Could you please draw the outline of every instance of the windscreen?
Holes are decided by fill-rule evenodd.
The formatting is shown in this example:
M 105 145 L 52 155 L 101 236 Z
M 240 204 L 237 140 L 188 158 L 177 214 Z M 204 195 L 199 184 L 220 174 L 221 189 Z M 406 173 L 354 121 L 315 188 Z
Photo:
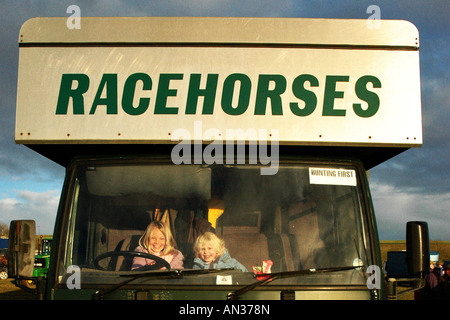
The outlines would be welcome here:
M 77 167 L 70 188 L 70 210 L 67 221 L 66 250 L 60 262 L 60 275 L 64 275 L 69 266 L 78 266 L 82 271 L 84 283 L 118 282 L 123 281 L 120 275 L 141 271 L 161 273 L 171 270 L 205 270 L 205 273 L 193 273 L 178 279 L 159 276 L 139 280 L 141 285 L 170 284 L 181 285 L 242 285 L 254 282 L 263 274 L 355 266 L 368 265 L 366 252 L 370 249 L 366 239 L 364 217 L 356 167 L 319 164 L 281 165 L 276 175 L 261 175 L 259 166 L 239 165 L 184 165 L 162 164 L 142 161 L 129 163 L 125 161 L 112 164 L 82 165 Z M 307 284 L 366 284 L 362 268 L 342 273 L 284 277 L 272 284 L 296 285 Z

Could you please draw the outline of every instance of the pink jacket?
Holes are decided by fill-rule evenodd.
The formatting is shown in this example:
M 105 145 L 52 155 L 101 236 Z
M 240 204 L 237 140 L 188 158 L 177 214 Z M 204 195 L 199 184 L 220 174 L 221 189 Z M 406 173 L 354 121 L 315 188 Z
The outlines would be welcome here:
M 183 260 L 184 258 L 181 252 L 177 250 L 173 250 L 175 251 L 171 254 L 170 254 L 163 256 L 159 256 L 162 258 L 167 261 L 170 265 L 172 270 L 173 269 L 183 269 Z M 151 259 L 146 258 L 142 257 L 136 257 L 133 259 L 133 263 L 131 268 L 132 270 L 152 263 L 153 262 L 155 262 Z M 146 249 L 140 246 L 138 246 L 135 250 L 135 251 L 144 253 L 148 253 L 150 252 Z

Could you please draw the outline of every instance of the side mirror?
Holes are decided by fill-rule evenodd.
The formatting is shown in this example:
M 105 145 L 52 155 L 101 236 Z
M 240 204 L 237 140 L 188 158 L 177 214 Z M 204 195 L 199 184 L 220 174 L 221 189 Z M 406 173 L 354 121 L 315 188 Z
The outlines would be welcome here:
M 36 229 L 34 220 L 15 220 L 10 223 L 8 250 L 8 275 L 13 278 L 21 277 L 30 278 L 34 275 L 33 274 L 35 255 Z
M 429 237 L 428 226 L 426 222 L 420 221 L 411 221 L 407 223 L 406 237 L 407 255 L 407 261 L 409 276 L 422 278 L 429 273 L 430 269 L 430 254 Z

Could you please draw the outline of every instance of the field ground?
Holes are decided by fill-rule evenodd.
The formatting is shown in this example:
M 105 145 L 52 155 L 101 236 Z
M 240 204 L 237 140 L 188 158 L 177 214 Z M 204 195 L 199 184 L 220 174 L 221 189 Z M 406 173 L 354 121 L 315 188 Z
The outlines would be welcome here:
M 12 279 L 9 278 L 5 280 L 0 280 L 0 301 L 3 300 L 33 300 L 34 296 L 31 294 L 17 287 L 12 283 Z
M 13 279 L 7 279 L 5 280 L 0 280 L 0 300 L 30 300 L 34 299 L 33 295 L 18 288 L 10 281 Z M 450 260 L 450 241 L 430 241 L 430 250 L 439 252 L 440 256 L 440 261 L 442 262 L 445 260 Z M 384 262 L 387 258 L 387 251 L 397 251 L 406 250 L 405 241 L 381 241 L 382 258 Z M 399 297 L 400 300 L 414 300 L 414 294 L 415 293 L 411 292 Z M 407 288 L 399 288 L 401 291 Z

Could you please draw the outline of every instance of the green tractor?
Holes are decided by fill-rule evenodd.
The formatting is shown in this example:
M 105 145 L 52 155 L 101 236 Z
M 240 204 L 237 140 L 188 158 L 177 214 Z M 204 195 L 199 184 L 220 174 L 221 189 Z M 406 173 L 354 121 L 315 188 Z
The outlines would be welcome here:
M 50 237 L 45 237 L 41 236 L 39 245 L 40 244 L 37 255 L 35 255 L 35 258 L 33 274 L 33 278 L 42 277 L 46 278 L 49 266 L 51 249 L 52 238 Z

